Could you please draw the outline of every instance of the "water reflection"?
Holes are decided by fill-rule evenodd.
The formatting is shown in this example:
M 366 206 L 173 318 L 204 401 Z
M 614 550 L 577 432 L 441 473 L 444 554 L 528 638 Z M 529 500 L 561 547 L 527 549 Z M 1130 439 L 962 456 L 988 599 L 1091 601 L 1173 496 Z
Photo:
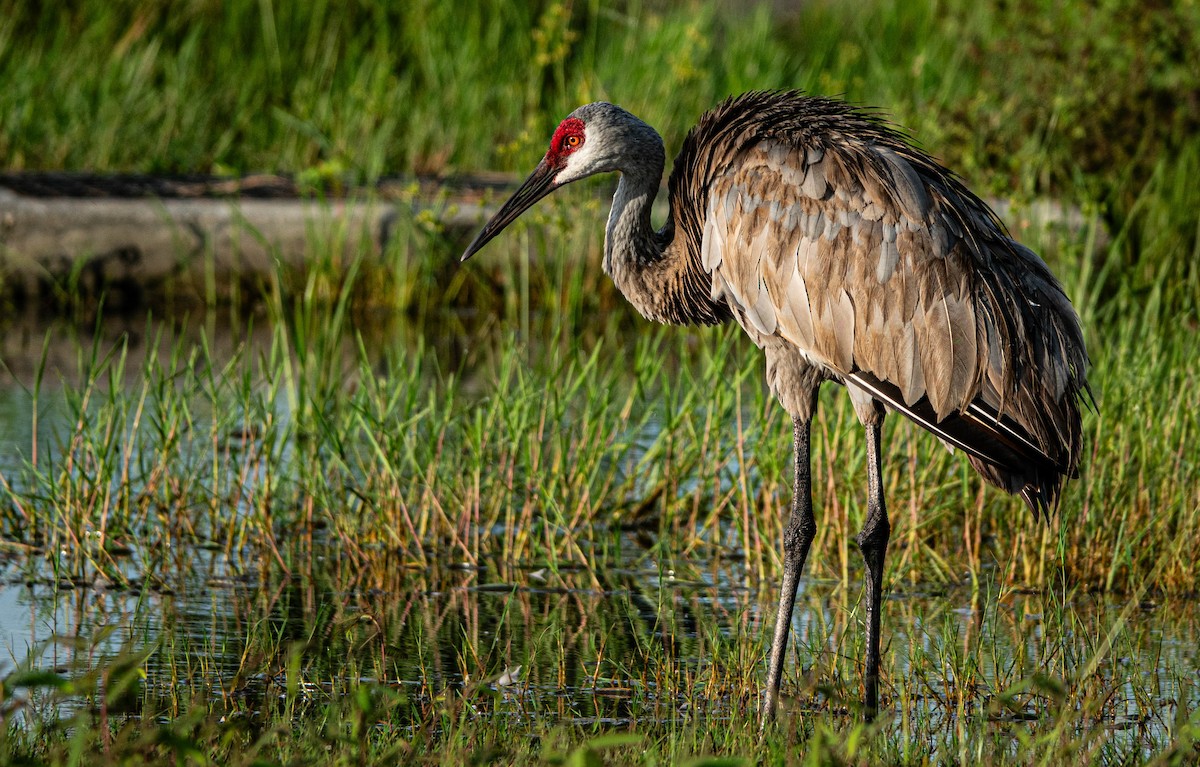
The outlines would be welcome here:
M 271 558 L 234 564 L 220 551 L 194 550 L 179 557 L 170 582 L 116 591 L 99 582 L 73 588 L 26 564 L 7 563 L 0 595 L 0 622 L 9 668 L 31 666 L 77 675 L 134 648 L 156 648 L 145 665 L 148 701 L 159 711 L 183 711 L 200 701 L 218 699 L 231 710 L 252 713 L 293 684 L 316 701 L 344 694 L 351 682 L 369 680 L 404 691 L 412 703 L 412 727 L 449 698 L 466 700 L 474 709 L 529 719 L 582 722 L 670 721 L 697 714 L 718 721 L 752 714 L 775 596 L 772 583 L 756 583 L 739 559 L 668 565 L 654 561 L 633 539 L 621 539 L 618 558 L 588 569 L 537 563 L 519 565 L 485 557 L 474 567 L 450 560 L 423 564 L 384 552 L 365 570 L 340 555 L 336 545 L 315 542 L 304 567 L 285 575 Z M 894 711 L 946 718 L 981 716 L 997 721 L 1039 720 L 1068 687 L 1095 688 L 1097 724 L 1151 742 L 1169 732 L 1175 709 L 1194 710 L 1200 703 L 1194 675 L 1200 663 L 1195 639 L 1200 623 L 1196 605 L 1129 605 L 1078 594 L 1066 602 L 1054 594 L 907 593 L 897 584 L 887 604 L 885 686 Z M 796 614 L 797 652 L 786 686 L 792 706 L 852 708 L 857 698 L 861 636 L 859 594 L 835 581 L 805 581 Z
M 348 564 L 333 547 L 315 549 L 307 571 L 283 575 L 269 562 L 233 568 L 222 552 L 197 550 L 180 560 L 171 583 L 111 591 L 105 583 L 73 585 L 43 572 L 17 574 L 15 562 L 9 565 L 0 594 L 0 624 L 5 625 L 4 645 L 16 667 L 33 666 L 77 674 L 135 647 L 158 646 L 146 665 L 148 689 L 158 696 L 157 705 L 169 709 L 184 706 L 189 696 L 220 697 L 254 708 L 254 699 L 280 686 L 288 664 L 297 663 L 308 679 L 377 680 L 407 689 L 415 700 L 428 704 L 449 692 L 487 683 L 508 668 L 523 668 L 511 692 L 525 715 L 617 719 L 663 715 L 646 704 L 678 705 L 647 686 L 643 667 L 655 657 L 679 658 L 696 670 L 709 662 L 708 633 L 748 628 L 758 607 L 747 590 L 727 585 L 731 574 L 722 567 L 681 582 L 644 557 L 644 552 L 603 573 L 570 567 L 516 566 L 492 559 L 477 567 L 448 562 L 429 567 L 385 554 L 367 571 Z

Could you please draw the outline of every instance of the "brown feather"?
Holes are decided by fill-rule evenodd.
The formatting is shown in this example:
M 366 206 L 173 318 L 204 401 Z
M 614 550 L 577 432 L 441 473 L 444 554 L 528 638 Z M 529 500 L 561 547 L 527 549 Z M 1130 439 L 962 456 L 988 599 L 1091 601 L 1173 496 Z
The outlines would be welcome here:
M 1010 239 L 995 215 L 954 176 L 873 115 L 840 102 L 788 93 L 755 93 L 732 99 L 704 116 L 685 141 L 670 182 L 676 239 L 668 248 L 695 249 L 706 273 L 705 292 L 717 295 L 720 283 L 734 315 L 764 349 L 781 342 L 794 345 L 803 359 L 837 380 L 871 380 L 888 391 L 886 403 L 966 452 L 983 477 L 1040 508 L 1056 497 L 1061 480 L 1075 471 L 1081 446 L 1079 400 L 1086 392 L 1087 358 L 1077 317 L 1054 277 L 1035 254 Z M 1036 469 L 1020 470 L 1021 459 L 1034 462 Z

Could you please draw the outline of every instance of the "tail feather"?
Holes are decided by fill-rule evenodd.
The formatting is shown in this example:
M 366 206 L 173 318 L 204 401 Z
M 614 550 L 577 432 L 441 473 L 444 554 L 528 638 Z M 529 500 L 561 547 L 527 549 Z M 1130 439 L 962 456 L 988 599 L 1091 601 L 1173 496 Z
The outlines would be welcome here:
M 1001 415 L 981 401 L 973 402 L 966 410 L 953 413 L 939 420 L 931 403 L 924 397 L 914 403 L 905 402 L 898 387 L 863 371 L 859 371 L 847 377 L 847 382 L 861 388 L 891 408 L 901 413 L 948 444 L 965 452 L 971 464 L 986 481 L 1010 493 L 1019 495 L 1027 504 L 1036 517 L 1049 513 L 1055 508 L 1064 479 L 1076 474 L 1074 467 L 1068 460 L 1056 458 L 1037 445 L 1027 431 L 1009 416 Z

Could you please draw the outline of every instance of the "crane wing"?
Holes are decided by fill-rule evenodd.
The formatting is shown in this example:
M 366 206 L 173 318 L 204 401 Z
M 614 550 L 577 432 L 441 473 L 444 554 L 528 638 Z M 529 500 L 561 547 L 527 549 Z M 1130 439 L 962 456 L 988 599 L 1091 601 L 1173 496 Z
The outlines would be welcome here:
M 889 405 L 967 454 L 986 480 L 1023 496 L 1035 510 L 1053 504 L 1063 477 L 1074 474 L 1082 446 L 1079 404 L 1088 397 L 1086 353 L 1078 318 L 1053 274 L 1035 254 L 1011 239 L 990 209 L 949 172 L 873 114 L 842 103 L 795 94 L 758 92 L 731 99 L 705 115 L 685 140 L 670 181 L 673 211 L 690 258 L 698 257 L 711 279 L 711 296 L 726 303 L 751 337 L 764 348 L 785 342 L 821 370 Z
M 886 146 L 864 146 L 861 157 L 768 139 L 746 150 L 743 158 L 711 186 L 702 244 L 702 263 L 713 276 L 713 292 L 724 293 L 751 334 L 780 335 L 817 363 L 846 380 L 861 372 L 898 389 L 902 404 L 913 405 L 925 397 L 938 421 L 966 408 L 980 390 L 988 369 L 986 323 L 976 316 L 970 274 L 957 243 L 962 227 L 940 215 L 937 198 L 906 159 Z

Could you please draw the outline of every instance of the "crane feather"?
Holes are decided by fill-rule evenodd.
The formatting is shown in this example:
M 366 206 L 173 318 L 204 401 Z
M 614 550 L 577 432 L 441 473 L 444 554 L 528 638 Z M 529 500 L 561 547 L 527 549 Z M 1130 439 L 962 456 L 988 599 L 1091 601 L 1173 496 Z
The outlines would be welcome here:
M 968 439 L 1009 444 L 1007 456 L 1040 454 L 1038 472 L 1022 474 L 990 462 L 988 450 L 966 451 L 984 478 L 1039 504 L 1055 496 L 1059 476 L 1044 466 L 1069 467 L 1078 461 L 1078 398 L 1086 389 L 1086 355 L 1077 319 L 1057 282 L 1036 254 L 1010 240 L 995 215 L 954 176 L 874 117 L 837 102 L 787 94 L 758 94 L 727 102 L 690 133 L 672 176 L 673 210 L 699 189 L 703 201 L 694 240 L 706 274 L 705 295 L 726 301 L 758 345 L 789 344 L 827 377 L 849 382 L 853 376 L 873 376 L 888 393 L 880 401 L 926 426 L 953 419 L 975 425 L 940 439 L 963 450 Z M 982 426 L 988 412 L 997 426 Z M 1026 493 L 1025 481 L 1038 485 Z

